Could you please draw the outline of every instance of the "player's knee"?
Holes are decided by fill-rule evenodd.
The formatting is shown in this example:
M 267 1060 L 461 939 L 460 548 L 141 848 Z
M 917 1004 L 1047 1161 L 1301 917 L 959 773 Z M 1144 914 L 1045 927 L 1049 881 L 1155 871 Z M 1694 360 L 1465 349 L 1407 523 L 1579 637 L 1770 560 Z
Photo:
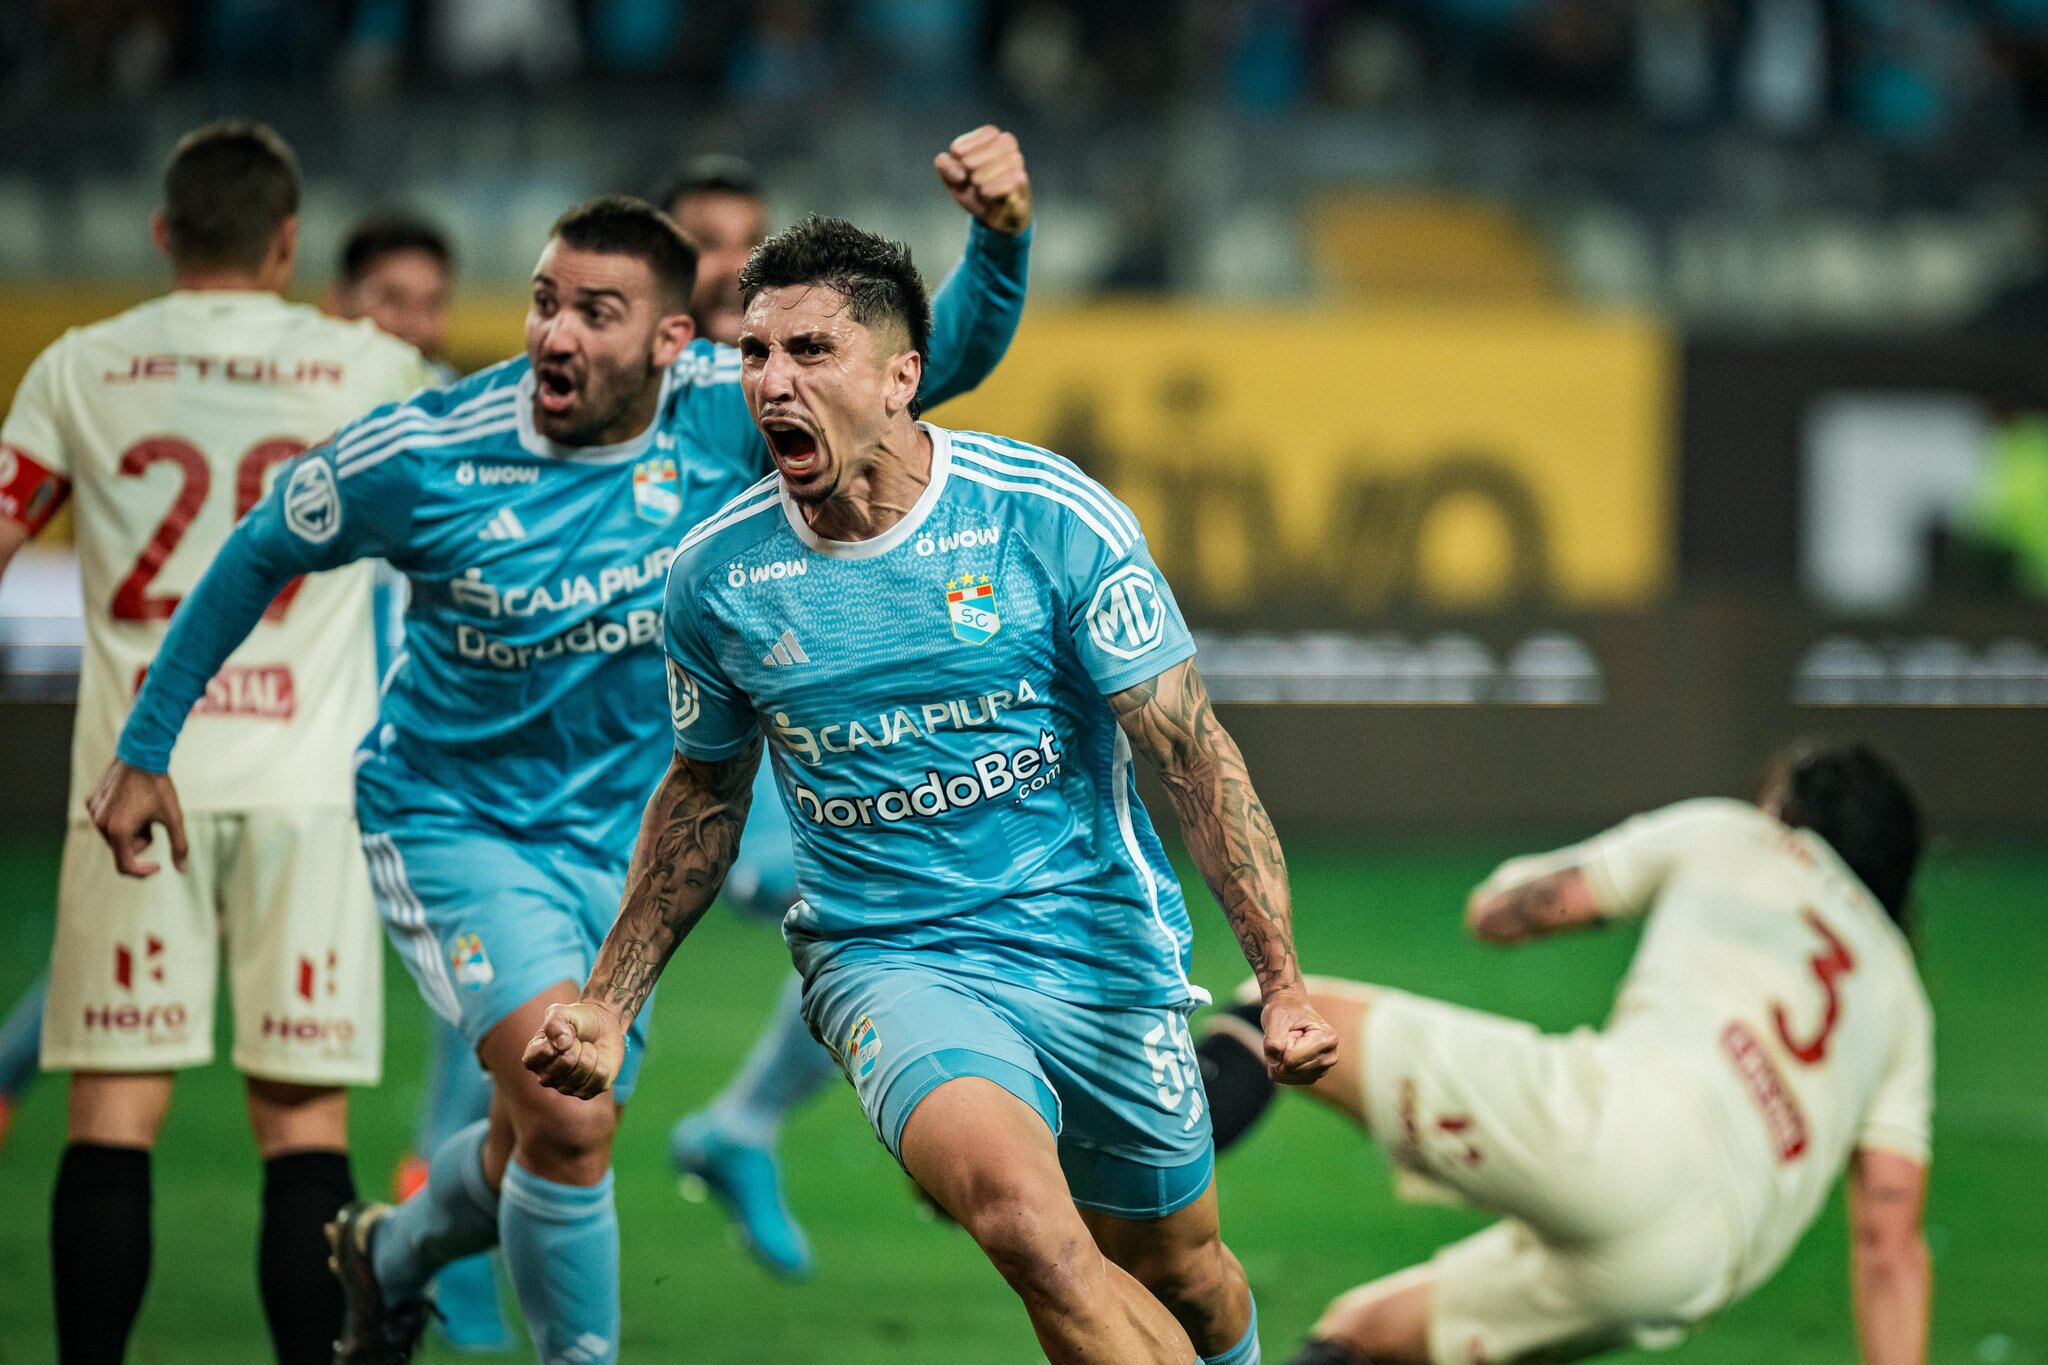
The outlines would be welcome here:
M 996 1190 L 976 1201 L 963 1223 L 1003 1278 L 1026 1300 L 1054 1306 L 1081 1302 L 1101 1272 L 1101 1254 L 1068 1209 L 1047 1206 L 1047 1202 L 1019 1189 Z
M 1221 1242 L 1213 1240 L 1196 1246 L 1167 1248 L 1140 1258 L 1127 1269 L 1142 1285 L 1179 1317 L 1198 1312 L 1220 1301 L 1225 1292 L 1229 1276 L 1228 1262 Z
M 616 1107 L 604 1098 L 586 1102 L 557 1096 L 562 1102 L 534 1106 L 515 1117 L 516 1145 L 520 1164 L 537 1176 L 566 1183 L 591 1183 L 607 1170 L 617 1123 Z

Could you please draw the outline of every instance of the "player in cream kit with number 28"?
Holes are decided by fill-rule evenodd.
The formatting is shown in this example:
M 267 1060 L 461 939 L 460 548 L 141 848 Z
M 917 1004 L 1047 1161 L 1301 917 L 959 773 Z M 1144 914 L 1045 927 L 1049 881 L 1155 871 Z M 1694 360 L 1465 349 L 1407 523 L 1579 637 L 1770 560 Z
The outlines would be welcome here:
M 375 1082 L 381 1055 L 381 943 L 353 814 L 352 752 L 377 714 L 368 562 L 291 583 L 211 684 L 191 723 L 195 737 L 172 767 L 186 820 L 151 856 L 170 854 L 183 875 L 122 878 L 87 818 L 87 794 L 114 757 L 117 734 L 179 603 L 283 464 L 363 412 L 434 382 L 419 352 L 364 322 L 341 322 L 281 298 L 295 244 L 296 174 L 284 144 L 254 125 L 212 125 L 188 137 L 172 160 L 157 238 L 175 265 L 173 292 L 55 341 L 28 370 L 0 431 L 0 560 L 74 497 L 86 635 L 72 763 L 71 798 L 41 1061 L 46 1069 L 74 1071 L 71 1144 L 148 1151 L 168 1100 L 172 1071 L 211 1060 L 219 948 L 226 945 L 235 1017 L 234 1064 L 250 1078 L 252 1114 L 263 1150 L 341 1150 L 345 1136 L 341 1091 L 309 1097 L 305 1090 Z M 305 1230 L 318 1265 L 319 1221 Z

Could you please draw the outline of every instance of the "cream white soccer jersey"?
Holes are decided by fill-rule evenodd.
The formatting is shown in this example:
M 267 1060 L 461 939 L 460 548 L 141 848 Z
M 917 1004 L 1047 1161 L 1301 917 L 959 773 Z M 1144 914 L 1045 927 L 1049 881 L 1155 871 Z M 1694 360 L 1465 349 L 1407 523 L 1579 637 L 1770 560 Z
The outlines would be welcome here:
M 1854 1149 L 1877 1147 L 1925 1164 L 1930 1154 L 1933 1017 L 1905 939 L 1887 914 L 1824 841 L 1738 801 L 1694 800 L 1638 817 L 1580 846 L 1577 856 L 1607 915 L 1650 914 L 1645 933 L 1606 1030 L 1608 1038 L 1646 1044 L 1689 1074 L 1729 1168 L 1744 1243 L 1736 1293 L 1747 1292 L 1776 1269 L 1811 1223 Z
M 0 513 L 38 525 L 67 491 L 74 496 L 86 632 L 72 771 L 73 815 L 114 754 L 117 732 L 174 610 L 284 462 L 378 404 L 402 398 L 433 380 L 420 354 L 365 322 L 340 322 L 266 292 L 178 292 L 62 337 L 35 360 L 0 428 Z M 351 751 L 375 719 L 375 681 L 369 621 L 371 566 L 366 563 L 301 579 L 281 594 L 253 635 L 230 659 L 198 705 L 172 773 L 187 811 L 350 805 Z

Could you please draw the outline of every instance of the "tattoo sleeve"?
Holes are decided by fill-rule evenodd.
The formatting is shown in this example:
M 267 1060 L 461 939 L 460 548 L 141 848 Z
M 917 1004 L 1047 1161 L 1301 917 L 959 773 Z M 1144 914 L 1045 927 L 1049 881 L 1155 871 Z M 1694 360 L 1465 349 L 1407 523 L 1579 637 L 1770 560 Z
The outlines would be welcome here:
M 673 951 L 711 905 L 735 857 L 761 752 L 758 738 L 731 759 L 705 763 L 677 755 L 645 809 L 620 911 L 602 946 L 583 997 L 609 1006 L 628 1025 L 644 1004 Z
M 1136 750 L 1146 755 L 1159 773 L 1195 861 L 1225 913 L 1264 994 L 1302 984 L 1293 940 L 1287 872 L 1277 833 L 1258 796 L 1238 746 L 1214 715 L 1204 683 L 1190 660 L 1149 681 L 1111 695 L 1110 700 L 1118 720 Z

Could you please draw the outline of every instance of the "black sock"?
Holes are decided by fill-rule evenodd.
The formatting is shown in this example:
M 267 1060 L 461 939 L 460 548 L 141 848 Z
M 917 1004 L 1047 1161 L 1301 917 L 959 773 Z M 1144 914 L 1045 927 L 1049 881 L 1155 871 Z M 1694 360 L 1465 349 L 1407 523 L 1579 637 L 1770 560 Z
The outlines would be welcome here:
M 64 1150 L 51 1203 L 51 1250 L 59 1360 L 65 1365 L 119 1365 L 148 1284 L 151 1256 L 151 1155 L 148 1149 L 72 1143 Z
M 341 1330 L 342 1288 L 327 1266 L 329 1251 L 323 1229 L 356 1194 L 346 1154 L 338 1151 L 305 1151 L 276 1156 L 266 1161 L 258 1255 L 258 1286 L 279 1365 L 328 1365 Z
M 1275 1096 L 1262 1051 L 1251 1048 L 1233 1032 L 1214 1028 L 1202 1038 L 1195 1049 L 1210 1109 L 1215 1148 L 1220 1152 L 1237 1142 L 1256 1122 Z M 1218 1011 L 1247 1021 L 1254 1031 L 1262 1031 L 1260 1005 L 1243 1003 Z
M 1372 1365 L 1370 1359 L 1362 1353 L 1342 1344 L 1326 1339 L 1311 1339 L 1305 1343 L 1286 1365 Z

